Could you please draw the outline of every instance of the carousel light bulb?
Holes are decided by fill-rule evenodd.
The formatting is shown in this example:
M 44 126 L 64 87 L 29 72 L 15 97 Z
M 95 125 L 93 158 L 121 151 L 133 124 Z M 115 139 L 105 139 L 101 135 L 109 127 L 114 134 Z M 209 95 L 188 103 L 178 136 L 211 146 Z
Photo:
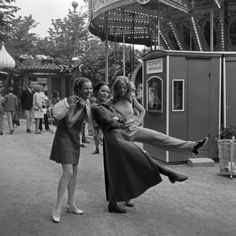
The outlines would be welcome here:
M 221 8 L 221 6 L 218 0 L 215 0 L 216 5 L 217 3 L 218 8 Z

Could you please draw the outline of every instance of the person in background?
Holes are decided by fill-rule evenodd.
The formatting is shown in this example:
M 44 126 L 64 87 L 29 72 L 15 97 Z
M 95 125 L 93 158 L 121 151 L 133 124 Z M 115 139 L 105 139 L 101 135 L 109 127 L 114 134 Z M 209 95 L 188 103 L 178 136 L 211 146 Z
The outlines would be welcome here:
M 33 96 L 34 90 L 32 84 L 32 82 L 28 82 L 28 87 L 22 93 L 20 97 L 21 105 L 25 115 L 26 119 L 26 131 L 27 133 L 31 133 L 31 125 L 33 117 Z
M 43 127 L 43 122 L 45 126 L 45 130 L 48 131 L 49 131 L 49 127 L 48 114 L 47 112 L 49 107 L 49 99 L 46 94 L 46 91 L 43 91 L 43 87 L 41 87 L 41 89 L 40 94 L 43 100 L 43 106 L 42 104 L 44 116 L 42 120 L 41 118 L 39 124 L 39 129 L 42 133 Z
M 59 92 L 56 90 L 55 89 L 52 95 L 51 102 L 52 105 L 54 105 L 61 100 Z
M 35 134 L 39 134 L 41 133 L 39 129 L 40 118 L 41 119 L 43 119 L 44 115 L 43 109 L 44 99 L 41 94 L 40 92 L 41 90 L 41 86 L 39 85 L 35 85 L 35 92 L 33 96 L 33 107 L 34 111 L 35 125 Z
M 59 121 L 57 129 L 54 138 L 50 155 L 50 159 L 60 164 L 61 164 L 63 173 L 58 184 L 57 195 L 57 201 L 55 206 L 52 211 L 52 221 L 56 223 L 60 223 L 60 216 L 63 202 L 63 198 L 67 188 L 68 192 L 67 211 L 76 214 L 83 214 L 83 211 L 79 209 L 76 205 L 75 196 L 77 173 L 77 169 L 79 161 L 80 155 L 80 133 L 82 129 L 82 125 L 87 116 L 90 116 L 90 107 L 87 102 L 92 93 L 92 84 L 90 80 L 86 78 L 80 78 L 75 80 L 73 85 L 74 95 L 76 96 L 72 96 L 67 99 L 69 106 L 69 110 L 68 114 L 64 118 Z
M 3 124 L 4 120 L 4 97 L 2 96 L 2 92 L 0 89 L 0 135 L 3 135 L 3 125 L 4 123 Z
M 101 81 L 97 83 L 94 89 L 94 98 L 92 104 L 91 102 L 91 107 L 94 105 L 99 104 L 104 102 L 104 100 L 103 96 L 99 95 L 103 93 L 107 100 L 109 96 L 109 89 L 105 82 L 103 81 Z M 92 115 L 93 134 L 95 147 L 95 151 L 91 153 L 94 154 L 98 154 L 100 153 L 99 149 L 99 145 L 102 139 L 102 131 L 93 117 Z M 97 93 L 101 93 L 99 94 Z
M 142 104 L 143 91 L 143 87 L 141 83 L 139 84 L 138 84 L 136 92 L 136 98 L 139 103 Z
M 61 99 L 60 96 L 59 91 L 55 90 L 54 91 L 52 95 L 50 103 L 52 107 L 53 106 L 58 102 L 62 100 Z M 56 126 L 58 125 L 58 120 L 57 119 L 53 119 L 53 125 Z
M 18 100 L 16 96 L 16 95 L 13 94 L 14 91 L 12 87 L 9 87 L 8 89 L 8 93 L 4 98 L 4 105 L 7 116 L 8 124 L 11 136 L 13 134 L 14 130 L 14 118 L 17 112 L 18 106 Z

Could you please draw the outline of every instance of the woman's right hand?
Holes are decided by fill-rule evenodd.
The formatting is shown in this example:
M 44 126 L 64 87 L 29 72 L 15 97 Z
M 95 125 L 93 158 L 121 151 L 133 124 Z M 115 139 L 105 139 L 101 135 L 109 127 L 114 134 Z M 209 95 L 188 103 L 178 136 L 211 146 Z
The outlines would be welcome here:
M 72 109 L 76 106 L 78 99 L 76 96 L 72 96 L 67 98 L 67 102 L 69 106 L 70 109 Z
M 86 105 L 86 101 L 84 99 L 78 98 L 77 103 L 78 110 L 79 109 L 83 109 Z

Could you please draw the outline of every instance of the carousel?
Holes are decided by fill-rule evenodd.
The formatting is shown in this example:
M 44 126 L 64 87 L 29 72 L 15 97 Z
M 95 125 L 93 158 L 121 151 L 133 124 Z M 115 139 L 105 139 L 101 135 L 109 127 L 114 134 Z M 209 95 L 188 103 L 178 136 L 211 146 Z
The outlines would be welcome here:
M 92 33 L 104 40 L 145 45 L 149 47 L 154 46 L 160 46 L 164 49 L 171 50 L 210 51 L 232 51 L 236 50 L 236 1 L 232 0 L 90 0 L 90 23 L 89 28 Z
M 218 158 L 217 144 L 216 140 L 220 134 L 220 130 L 222 126 L 236 125 L 236 112 L 234 108 L 236 99 L 236 94 L 234 90 L 236 83 L 234 76 L 236 72 L 236 28 L 236 0 L 90 0 L 90 19 L 89 28 L 91 32 L 105 42 L 108 51 L 107 42 L 111 41 L 124 44 L 131 44 L 132 48 L 136 44 L 144 45 L 150 49 L 142 58 L 140 66 L 131 72 L 136 85 L 141 84 L 143 88 L 143 98 L 142 102 L 147 112 L 144 121 L 144 126 L 167 134 L 175 137 L 187 140 L 198 140 L 205 136 L 209 136 L 209 141 L 206 147 L 201 152 L 200 157 Z M 186 161 L 193 156 L 186 154 L 178 154 L 162 150 L 148 145 L 143 146 L 153 156 L 164 162 L 171 163 Z M 108 63 L 106 63 L 106 81 L 108 78 Z

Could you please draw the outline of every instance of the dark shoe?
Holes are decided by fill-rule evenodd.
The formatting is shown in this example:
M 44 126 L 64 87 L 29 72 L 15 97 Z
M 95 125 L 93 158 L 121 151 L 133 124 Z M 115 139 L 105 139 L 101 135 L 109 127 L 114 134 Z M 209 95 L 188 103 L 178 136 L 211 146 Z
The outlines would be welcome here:
M 86 144 L 85 146 L 82 142 L 82 144 L 80 144 L 80 147 L 86 148 Z
M 174 174 L 170 176 L 169 175 L 169 180 L 171 183 L 175 183 L 177 181 L 178 182 L 182 182 L 188 179 L 188 177 L 184 175 L 180 174 Z
M 128 207 L 134 207 L 134 201 L 133 200 L 129 200 L 125 202 L 125 205 Z
M 1 130 L 0 135 L 3 135 L 3 132 Z
M 111 205 L 111 202 L 108 206 L 108 211 L 110 212 L 123 214 L 126 213 L 126 210 L 120 207 L 115 203 L 114 204 L 112 203 Z
M 83 138 L 82 141 L 84 143 L 90 143 L 88 140 Z
M 27 133 L 31 133 L 33 132 L 29 129 L 27 129 L 26 131 Z
M 199 152 L 198 150 L 206 144 L 208 140 L 208 137 L 206 137 L 202 140 L 197 142 L 197 143 L 193 148 L 192 152 L 197 155 Z
M 10 135 L 13 135 L 13 130 L 10 130 Z
M 99 154 L 99 149 L 97 149 L 93 152 L 91 153 L 93 154 Z

